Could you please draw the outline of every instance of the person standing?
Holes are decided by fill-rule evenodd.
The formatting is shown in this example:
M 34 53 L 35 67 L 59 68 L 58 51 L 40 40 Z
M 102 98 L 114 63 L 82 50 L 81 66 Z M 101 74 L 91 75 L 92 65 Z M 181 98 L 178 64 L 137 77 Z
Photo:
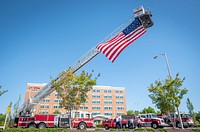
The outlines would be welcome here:
M 116 127 L 119 128 L 120 128 L 120 122 L 119 115 L 117 115 L 116 118 Z
M 119 127 L 121 130 L 122 126 L 122 118 L 120 114 L 118 118 L 119 118 Z

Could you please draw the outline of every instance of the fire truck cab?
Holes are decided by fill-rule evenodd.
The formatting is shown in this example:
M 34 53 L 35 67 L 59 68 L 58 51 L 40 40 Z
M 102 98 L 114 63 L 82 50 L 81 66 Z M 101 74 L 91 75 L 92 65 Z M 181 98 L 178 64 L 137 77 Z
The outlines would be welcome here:
M 155 129 L 157 129 L 159 127 L 164 127 L 169 125 L 165 123 L 163 119 L 159 118 L 158 118 L 156 114 L 152 114 L 150 113 L 148 114 L 139 114 L 136 116 L 136 120 L 135 121 L 138 127 L 151 127 Z

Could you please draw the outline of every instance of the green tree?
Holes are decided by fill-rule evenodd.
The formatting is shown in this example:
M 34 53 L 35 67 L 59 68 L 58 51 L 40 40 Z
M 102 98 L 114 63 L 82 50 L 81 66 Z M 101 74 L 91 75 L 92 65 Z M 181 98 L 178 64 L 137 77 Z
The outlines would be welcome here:
M 145 108 L 139 113 L 143 114 L 152 113 L 156 113 L 156 111 L 154 110 L 155 109 L 149 106 L 148 108 Z
M 196 113 L 196 119 L 200 124 L 200 111 Z
M 8 91 L 9 90 L 2 90 L 4 91 L 0 91 L 0 96 Z M 0 88 L 1 90 L 1 85 Z
M 86 102 L 88 96 L 87 95 L 88 91 L 90 91 L 95 84 L 96 86 L 96 80 L 93 80 L 92 78 L 92 74 L 89 74 L 84 71 L 83 70 L 79 76 L 73 73 L 72 70 L 69 69 L 69 70 L 62 72 L 59 76 L 59 80 L 53 80 L 52 83 L 56 90 L 58 94 L 58 98 L 60 98 L 62 99 L 62 103 L 61 101 L 60 104 L 61 107 L 66 109 L 71 114 L 71 111 L 73 110 L 77 110 L 81 107 L 79 106 L 82 105 Z M 71 115 L 69 116 L 71 117 Z
M 194 121 L 195 123 L 196 121 L 194 110 L 194 107 L 192 103 L 188 97 L 186 102 L 188 110 L 190 114 Z
M 62 113 L 58 110 L 56 110 L 52 113 L 55 114 L 60 114 Z
M 155 84 L 151 84 L 149 88 L 148 89 L 152 94 L 149 95 L 149 96 L 152 100 L 153 104 L 156 104 L 157 108 L 161 110 L 162 113 L 170 112 L 174 112 L 175 110 L 174 106 L 175 107 L 178 108 L 180 104 L 181 100 L 183 97 L 188 91 L 186 88 L 181 89 L 182 83 L 184 82 L 185 78 L 181 79 L 180 77 L 179 79 L 179 74 L 176 74 L 176 75 L 175 79 L 170 78 L 166 78 L 165 81 L 155 81 Z
M 151 84 L 149 88 L 148 89 L 152 94 L 149 95 L 149 96 L 152 100 L 153 103 L 156 104 L 157 108 L 158 108 L 162 111 L 160 112 L 174 112 L 176 108 L 181 126 L 182 130 L 183 128 L 182 121 L 180 115 L 179 110 L 178 108 L 181 102 L 181 100 L 183 97 L 188 91 L 186 88 L 181 89 L 181 87 L 185 79 L 186 78 L 181 79 L 180 77 L 179 79 L 179 74 L 176 74 L 176 76 L 173 80 L 172 77 L 164 79 L 166 80 L 164 81 L 155 81 L 155 84 Z
M 190 100 L 191 99 L 187 98 L 187 103 L 186 101 L 187 107 L 191 116 L 194 114 L 194 109 L 193 105 Z
M 132 110 L 128 110 L 127 113 L 127 115 L 133 115 L 134 113 L 134 111 Z
M 136 111 L 135 109 L 134 114 L 139 114 L 141 112 L 137 110 Z
M 0 125 L 3 125 L 5 121 L 6 115 L 7 114 L 4 114 L 0 113 Z

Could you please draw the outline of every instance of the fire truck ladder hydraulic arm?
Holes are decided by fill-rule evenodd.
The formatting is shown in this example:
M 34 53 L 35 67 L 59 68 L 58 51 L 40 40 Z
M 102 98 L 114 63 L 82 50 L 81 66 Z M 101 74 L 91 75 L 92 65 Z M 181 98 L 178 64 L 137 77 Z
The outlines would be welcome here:
M 109 40 L 120 32 L 127 27 L 130 23 L 134 21 L 134 18 L 139 18 L 140 21 L 145 28 L 148 28 L 152 26 L 153 24 L 152 20 L 151 19 L 152 14 L 151 13 L 149 10 L 143 8 L 143 6 L 137 7 L 139 8 L 134 9 L 134 17 L 131 18 L 125 22 L 118 28 L 110 34 L 104 39 L 99 43 L 101 43 L 105 42 Z M 56 89 L 52 86 L 52 82 L 50 82 L 41 89 L 40 90 L 39 92 L 25 102 L 21 110 L 21 116 L 27 116 L 33 112 L 34 108 L 34 107 L 39 101 L 43 99 L 54 91 Z M 91 49 L 74 63 L 71 67 L 69 67 L 73 72 L 74 73 L 77 71 L 87 63 L 99 54 L 100 52 L 95 46 Z M 53 80 L 58 81 L 59 79 L 59 77 L 58 77 Z

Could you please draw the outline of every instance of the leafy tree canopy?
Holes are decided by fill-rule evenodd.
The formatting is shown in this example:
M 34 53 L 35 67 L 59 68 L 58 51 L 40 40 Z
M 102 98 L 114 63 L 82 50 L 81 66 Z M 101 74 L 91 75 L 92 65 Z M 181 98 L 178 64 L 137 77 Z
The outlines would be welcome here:
M 154 84 L 151 84 L 149 88 L 148 89 L 151 94 L 149 96 L 152 100 L 153 104 L 156 104 L 157 108 L 160 109 L 161 113 L 173 112 L 175 111 L 175 107 L 179 107 L 181 100 L 183 97 L 188 91 L 186 88 L 181 89 L 182 83 L 184 82 L 185 78 L 182 78 L 184 79 L 179 78 L 179 74 L 176 74 L 176 76 L 174 79 L 170 78 L 166 78 L 165 81 L 162 81 L 156 80 Z
M 127 115 L 133 115 L 134 113 L 134 111 L 132 110 L 128 110 L 127 113 Z
M 70 69 L 64 72 L 59 75 L 59 80 L 55 81 L 56 80 L 51 81 L 54 83 L 52 83 L 58 93 L 58 98 L 62 98 L 62 102 L 60 102 L 61 107 L 65 108 L 66 110 L 70 111 L 74 109 L 79 109 L 80 105 L 81 105 L 85 103 L 87 99 L 87 95 L 88 91 L 90 91 L 95 84 L 96 86 L 96 80 L 93 80 L 92 78 L 92 74 L 89 74 L 84 71 L 82 71 L 82 72 L 79 76 L 73 73 Z
M 139 113 L 143 114 L 152 113 L 156 113 L 156 111 L 154 110 L 155 109 L 149 106 L 148 108 L 145 108 Z
M 191 99 L 187 98 L 187 103 L 186 101 L 187 107 L 191 116 L 194 114 L 194 109 L 193 105 L 190 100 Z
M 58 110 L 56 110 L 52 113 L 55 114 L 60 114 L 62 113 Z

